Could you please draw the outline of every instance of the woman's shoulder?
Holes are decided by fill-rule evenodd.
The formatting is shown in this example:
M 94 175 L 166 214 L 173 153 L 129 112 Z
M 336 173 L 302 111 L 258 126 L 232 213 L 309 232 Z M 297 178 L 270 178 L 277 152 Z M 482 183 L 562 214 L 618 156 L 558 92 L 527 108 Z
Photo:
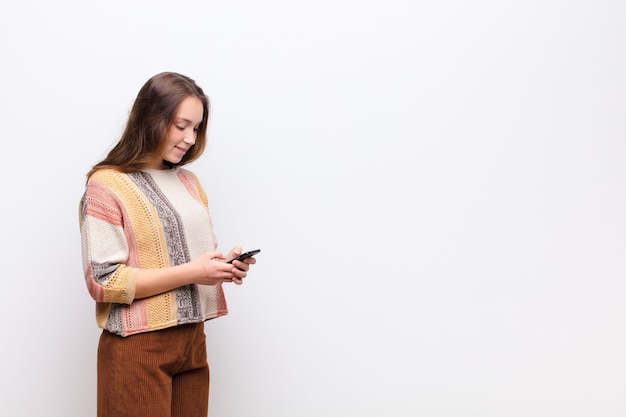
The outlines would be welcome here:
M 178 175 L 183 177 L 187 179 L 187 180 L 196 184 L 200 185 L 200 182 L 198 176 L 192 171 L 187 168 L 179 167 L 177 168 L 178 174 Z
M 87 187 L 91 188 L 95 185 L 98 189 L 103 187 L 112 190 L 126 189 L 130 187 L 132 182 L 130 179 L 128 174 L 113 168 L 102 168 L 92 173 L 87 182 Z
M 87 182 L 100 181 L 105 180 L 125 177 L 127 174 L 113 168 L 101 168 L 92 173 L 89 178 Z
M 206 204 L 207 202 L 207 198 L 206 193 L 198 177 L 193 172 L 186 168 L 179 167 L 178 172 L 179 178 L 183 179 L 183 182 L 189 185 L 194 188 L 197 192 L 198 197 Z
M 196 177 L 196 174 L 189 169 L 190 168 L 178 167 L 177 169 L 179 173 L 180 173 L 187 176 Z

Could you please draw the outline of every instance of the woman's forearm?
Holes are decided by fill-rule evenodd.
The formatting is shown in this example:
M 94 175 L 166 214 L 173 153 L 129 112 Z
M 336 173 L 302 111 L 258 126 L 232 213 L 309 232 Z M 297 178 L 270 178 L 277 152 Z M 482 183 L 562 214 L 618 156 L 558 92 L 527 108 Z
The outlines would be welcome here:
M 191 262 L 175 266 L 162 268 L 148 269 L 142 269 L 138 270 L 136 278 L 135 299 L 140 299 L 166 292 L 179 287 L 196 282 L 203 274 L 202 267 L 198 268 L 195 264 Z

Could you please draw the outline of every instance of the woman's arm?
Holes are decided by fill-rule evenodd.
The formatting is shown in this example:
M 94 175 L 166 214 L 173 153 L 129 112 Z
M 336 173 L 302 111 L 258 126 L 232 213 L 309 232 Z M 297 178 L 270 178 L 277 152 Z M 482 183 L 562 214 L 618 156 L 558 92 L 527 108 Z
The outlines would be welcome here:
M 233 270 L 233 265 L 225 263 L 221 252 L 209 252 L 190 262 L 175 266 L 162 268 L 144 269 L 137 269 L 134 299 L 139 299 L 162 293 L 189 284 L 215 285 L 223 282 L 233 280 L 234 275 Z M 240 272 L 237 276 L 243 275 Z

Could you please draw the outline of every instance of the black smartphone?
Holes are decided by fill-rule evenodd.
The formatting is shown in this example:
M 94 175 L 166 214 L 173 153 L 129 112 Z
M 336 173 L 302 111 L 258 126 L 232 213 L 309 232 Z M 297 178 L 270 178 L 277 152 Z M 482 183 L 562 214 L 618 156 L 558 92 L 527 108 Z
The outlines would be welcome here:
M 260 249 L 256 249 L 241 254 L 235 258 L 231 259 L 232 260 L 227 261 L 227 263 L 231 264 L 234 260 L 238 260 L 240 261 L 247 258 L 252 257 L 260 252 Z

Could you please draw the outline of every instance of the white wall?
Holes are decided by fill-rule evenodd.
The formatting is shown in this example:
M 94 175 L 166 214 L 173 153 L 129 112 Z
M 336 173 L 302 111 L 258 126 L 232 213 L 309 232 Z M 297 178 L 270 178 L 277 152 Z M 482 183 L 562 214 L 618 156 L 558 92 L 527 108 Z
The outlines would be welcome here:
M 194 77 L 213 100 L 210 146 L 203 158 L 192 165 L 207 188 L 222 250 L 239 243 L 264 250 L 245 286 L 226 288 L 231 315 L 206 324 L 212 373 L 210 414 L 215 417 L 424 416 L 431 417 L 626 416 L 626 163 L 625 1 L 355 1 L 45 1 L 25 0 L 0 4 L 0 108 L 4 161 L 2 219 L 2 319 L 0 416 L 95 416 L 95 368 L 98 331 L 82 275 L 77 212 L 86 172 L 116 141 L 137 91 L 150 76 L 167 69 Z

